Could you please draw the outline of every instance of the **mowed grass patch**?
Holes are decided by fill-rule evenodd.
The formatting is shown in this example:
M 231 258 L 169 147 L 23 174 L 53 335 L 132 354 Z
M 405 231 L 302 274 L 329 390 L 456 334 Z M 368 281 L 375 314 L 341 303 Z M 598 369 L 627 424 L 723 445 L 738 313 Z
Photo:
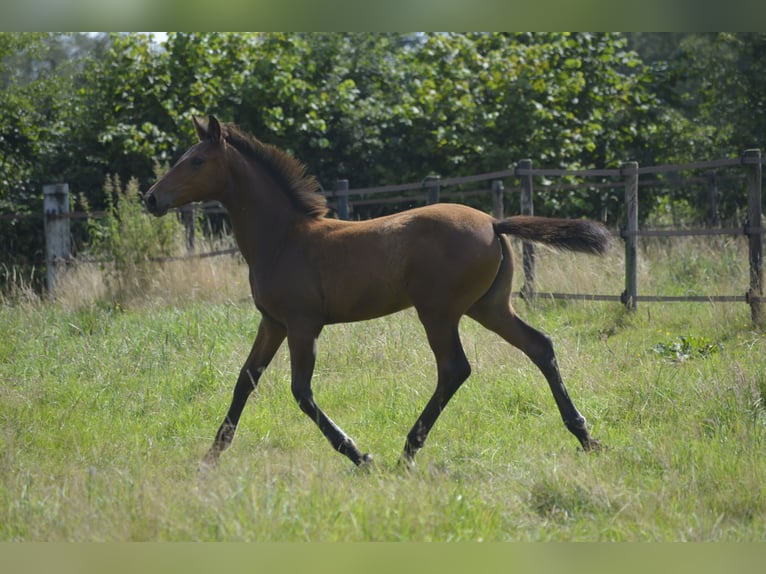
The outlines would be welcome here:
M 766 338 L 751 326 L 746 304 L 644 304 L 633 314 L 612 303 L 540 301 L 533 305 L 516 301 L 519 314 L 552 337 L 569 393 L 607 449 L 586 455 L 563 426 L 544 378 L 524 355 L 467 318 L 460 329 L 473 373 L 438 420 L 411 473 L 396 466 L 405 436 L 435 387 L 435 365 L 414 311 L 363 323 L 327 327 L 320 338 L 314 384 L 317 403 L 376 460 L 372 469 L 362 471 L 334 452 L 313 423 L 300 412 L 290 392 L 287 349 L 280 350 L 245 409 L 236 439 L 216 470 L 198 473 L 198 465 L 227 409 L 235 379 L 251 345 L 260 318 L 250 302 L 239 296 L 205 298 L 162 288 L 149 298 L 117 302 L 107 298 L 75 304 L 7 301 L 0 310 L 0 539 L 27 541 L 225 540 L 230 541 L 410 541 L 711 540 L 762 541 L 766 536 L 764 437 L 766 430 Z M 579 277 L 580 287 L 597 292 L 601 259 L 545 253 L 540 267 L 541 290 L 564 291 L 556 281 Z M 663 351 L 684 338 L 704 350 L 709 342 L 717 351 L 680 356 Z

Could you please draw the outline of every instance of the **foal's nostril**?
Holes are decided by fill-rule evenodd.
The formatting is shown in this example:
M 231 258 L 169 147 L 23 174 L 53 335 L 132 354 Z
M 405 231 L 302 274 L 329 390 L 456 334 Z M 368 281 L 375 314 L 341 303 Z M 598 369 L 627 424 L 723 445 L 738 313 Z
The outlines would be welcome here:
M 161 203 L 158 200 L 155 193 L 151 190 L 144 195 L 144 201 L 148 212 L 157 217 L 163 216 L 168 210 L 168 206 Z

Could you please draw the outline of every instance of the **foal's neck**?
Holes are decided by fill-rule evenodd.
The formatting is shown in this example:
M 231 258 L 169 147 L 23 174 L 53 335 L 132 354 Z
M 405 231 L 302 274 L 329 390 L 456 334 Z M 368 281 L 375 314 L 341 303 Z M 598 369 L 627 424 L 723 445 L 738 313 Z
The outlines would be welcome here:
M 236 161 L 222 201 L 229 214 L 234 235 L 241 252 L 251 268 L 259 267 L 273 260 L 276 252 L 283 247 L 290 230 L 305 217 L 293 207 L 288 196 L 267 171 L 251 161 Z

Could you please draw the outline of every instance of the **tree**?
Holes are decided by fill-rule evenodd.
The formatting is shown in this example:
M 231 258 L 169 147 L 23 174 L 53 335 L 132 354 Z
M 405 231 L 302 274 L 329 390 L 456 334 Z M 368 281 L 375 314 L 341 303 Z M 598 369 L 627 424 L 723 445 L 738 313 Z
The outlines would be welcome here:
M 651 88 L 658 104 L 653 111 L 651 148 L 655 149 L 650 160 L 655 163 L 682 163 L 706 158 L 735 157 L 748 148 L 763 147 L 766 136 L 766 113 L 761 95 L 766 87 L 766 33 L 694 33 L 672 34 L 645 33 L 631 36 L 631 42 L 650 63 Z M 720 181 L 719 185 L 720 195 L 719 216 L 725 219 L 734 217 L 745 200 L 743 187 L 735 182 Z M 686 204 L 702 219 L 707 218 L 709 207 L 706 194 L 695 193 L 693 187 L 676 194 L 675 200 Z
M 62 125 L 59 119 L 62 110 L 67 106 L 69 79 L 58 71 L 64 59 L 52 56 L 54 35 L 46 34 L 16 33 L 1 33 L 0 38 L 0 214 L 41 212 L 41 188 L 49 174 L 50 160 L 62 138 Z M 4 263 L 38 263 L 42 257 L 42 241 L 38 220 L 22 218 L 5 220 L 0 232 Z
M 0 210 L 39 212 L 42 183 L 64 180 L 96 210 L 107 206 L 103 183 L 107 174 L 118 174 L 123 182 L 135 177 L 142 191 L 153 181 L 155 164 L 174 161 L 195 139 L 191 116 L 213 113 L 294 154 L 329 189 L 338 178 L 348 178 L 354 187 L 418 181 L 433 173 L 446 177 L 505 169 L 528 156 L 540 167 L 561 168 L 612 167 L 630 159 L 646 165 L 728 155 L 759 144 L 766 128 L 762 98 L 766 65 L 765 34 L 681 34 L 671 35 L 599 33 L 388 33 L 171 33 L 160 45 L 146 34 L 0 34 Z M 619 211 L 621 192 L 542 194 L 535 210 L 542 214 L 598 217 Z M 41 246 L 19 231 L 19 220 L 2 232 L 8 253 Z

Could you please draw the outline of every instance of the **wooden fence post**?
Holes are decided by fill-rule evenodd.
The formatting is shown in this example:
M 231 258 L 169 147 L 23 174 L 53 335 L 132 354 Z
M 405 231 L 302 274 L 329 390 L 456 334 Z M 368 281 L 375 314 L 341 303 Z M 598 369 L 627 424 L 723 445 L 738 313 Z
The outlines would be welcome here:
M 45 243 L 46 287 L 48 294 L 53 294 L 57 278 L 61 271 L 61 267 L 69 261 L 71 247 L 69 209 L 69 193 L 68 184 L 61 184 L 43 185 L 43 202 Z
M 427 204 L 430 205 L 434 204 L 439 203 L 440 199 L 440 176 L 436 175 L 434 176 L 428 176 L 423 180 L 423 185 L 427 190 Z
M 522 246 L 524 281 L 521 291 L 522 297 L 527 301 L 533 300 L 536 294 L 535 261 L 535 244 L 523 241 Z M 521 215 L 534 215 L 533 200 L 533 190 L 532 159 L 521 159 L 517 165 L 517 169 L 527 172 L 520 174 L 521 190 L 520 209 Z
M 337 203 L 336 210 L 339 219 L 344 220 L 349 220 L 349 203 L 348 198 L 349 180 L 347 179 L 336 180 L 335 193 Z
M 191 253 L 195 252 L 196 234 L 196 227 L 195 223 L 196 217 L 196 205 L 192 204 L 188 204 L 180 208 L 182 224 L 184 225 L 185 229 L 187 247 L 187 251 Z
M 622 296 L 622 301 L 628 310 L 635 310 L 637 305 L 637 248 L 638 216 L 638 162 L 624 162 L 621 166 L 621 171 L 625 176 L 626 222 L 624 235 L 625 243 L 625 290 Z
M 504 192 L 503 180 L 493 180 L 491 185 L 492 193 L 493 216 L 497 219 L 502 219 L 504 216 L 504 200 L 503 196 Z
M 718 176 L 716 171 L 710 171 L 707 173 L 708 181 L 708 189 L 710 206 L 709 221 L 709 225 L 712 227 L 719 227 L 720 223 L 719 212 L 719 199 Z
M 745 233 L 749 239 L 750 287 L 747 298 L 751 308 L 752 321 L 757 325 L 761 325 L 763 318 L 762 314 L 763 280 L 763 233 L 762 208 L 762 172 L 761 153 L 760 149 L 751 149 L 745 151 L 742 159 L 743 163 L 749 165 L 748 176 L 748 221 Z

